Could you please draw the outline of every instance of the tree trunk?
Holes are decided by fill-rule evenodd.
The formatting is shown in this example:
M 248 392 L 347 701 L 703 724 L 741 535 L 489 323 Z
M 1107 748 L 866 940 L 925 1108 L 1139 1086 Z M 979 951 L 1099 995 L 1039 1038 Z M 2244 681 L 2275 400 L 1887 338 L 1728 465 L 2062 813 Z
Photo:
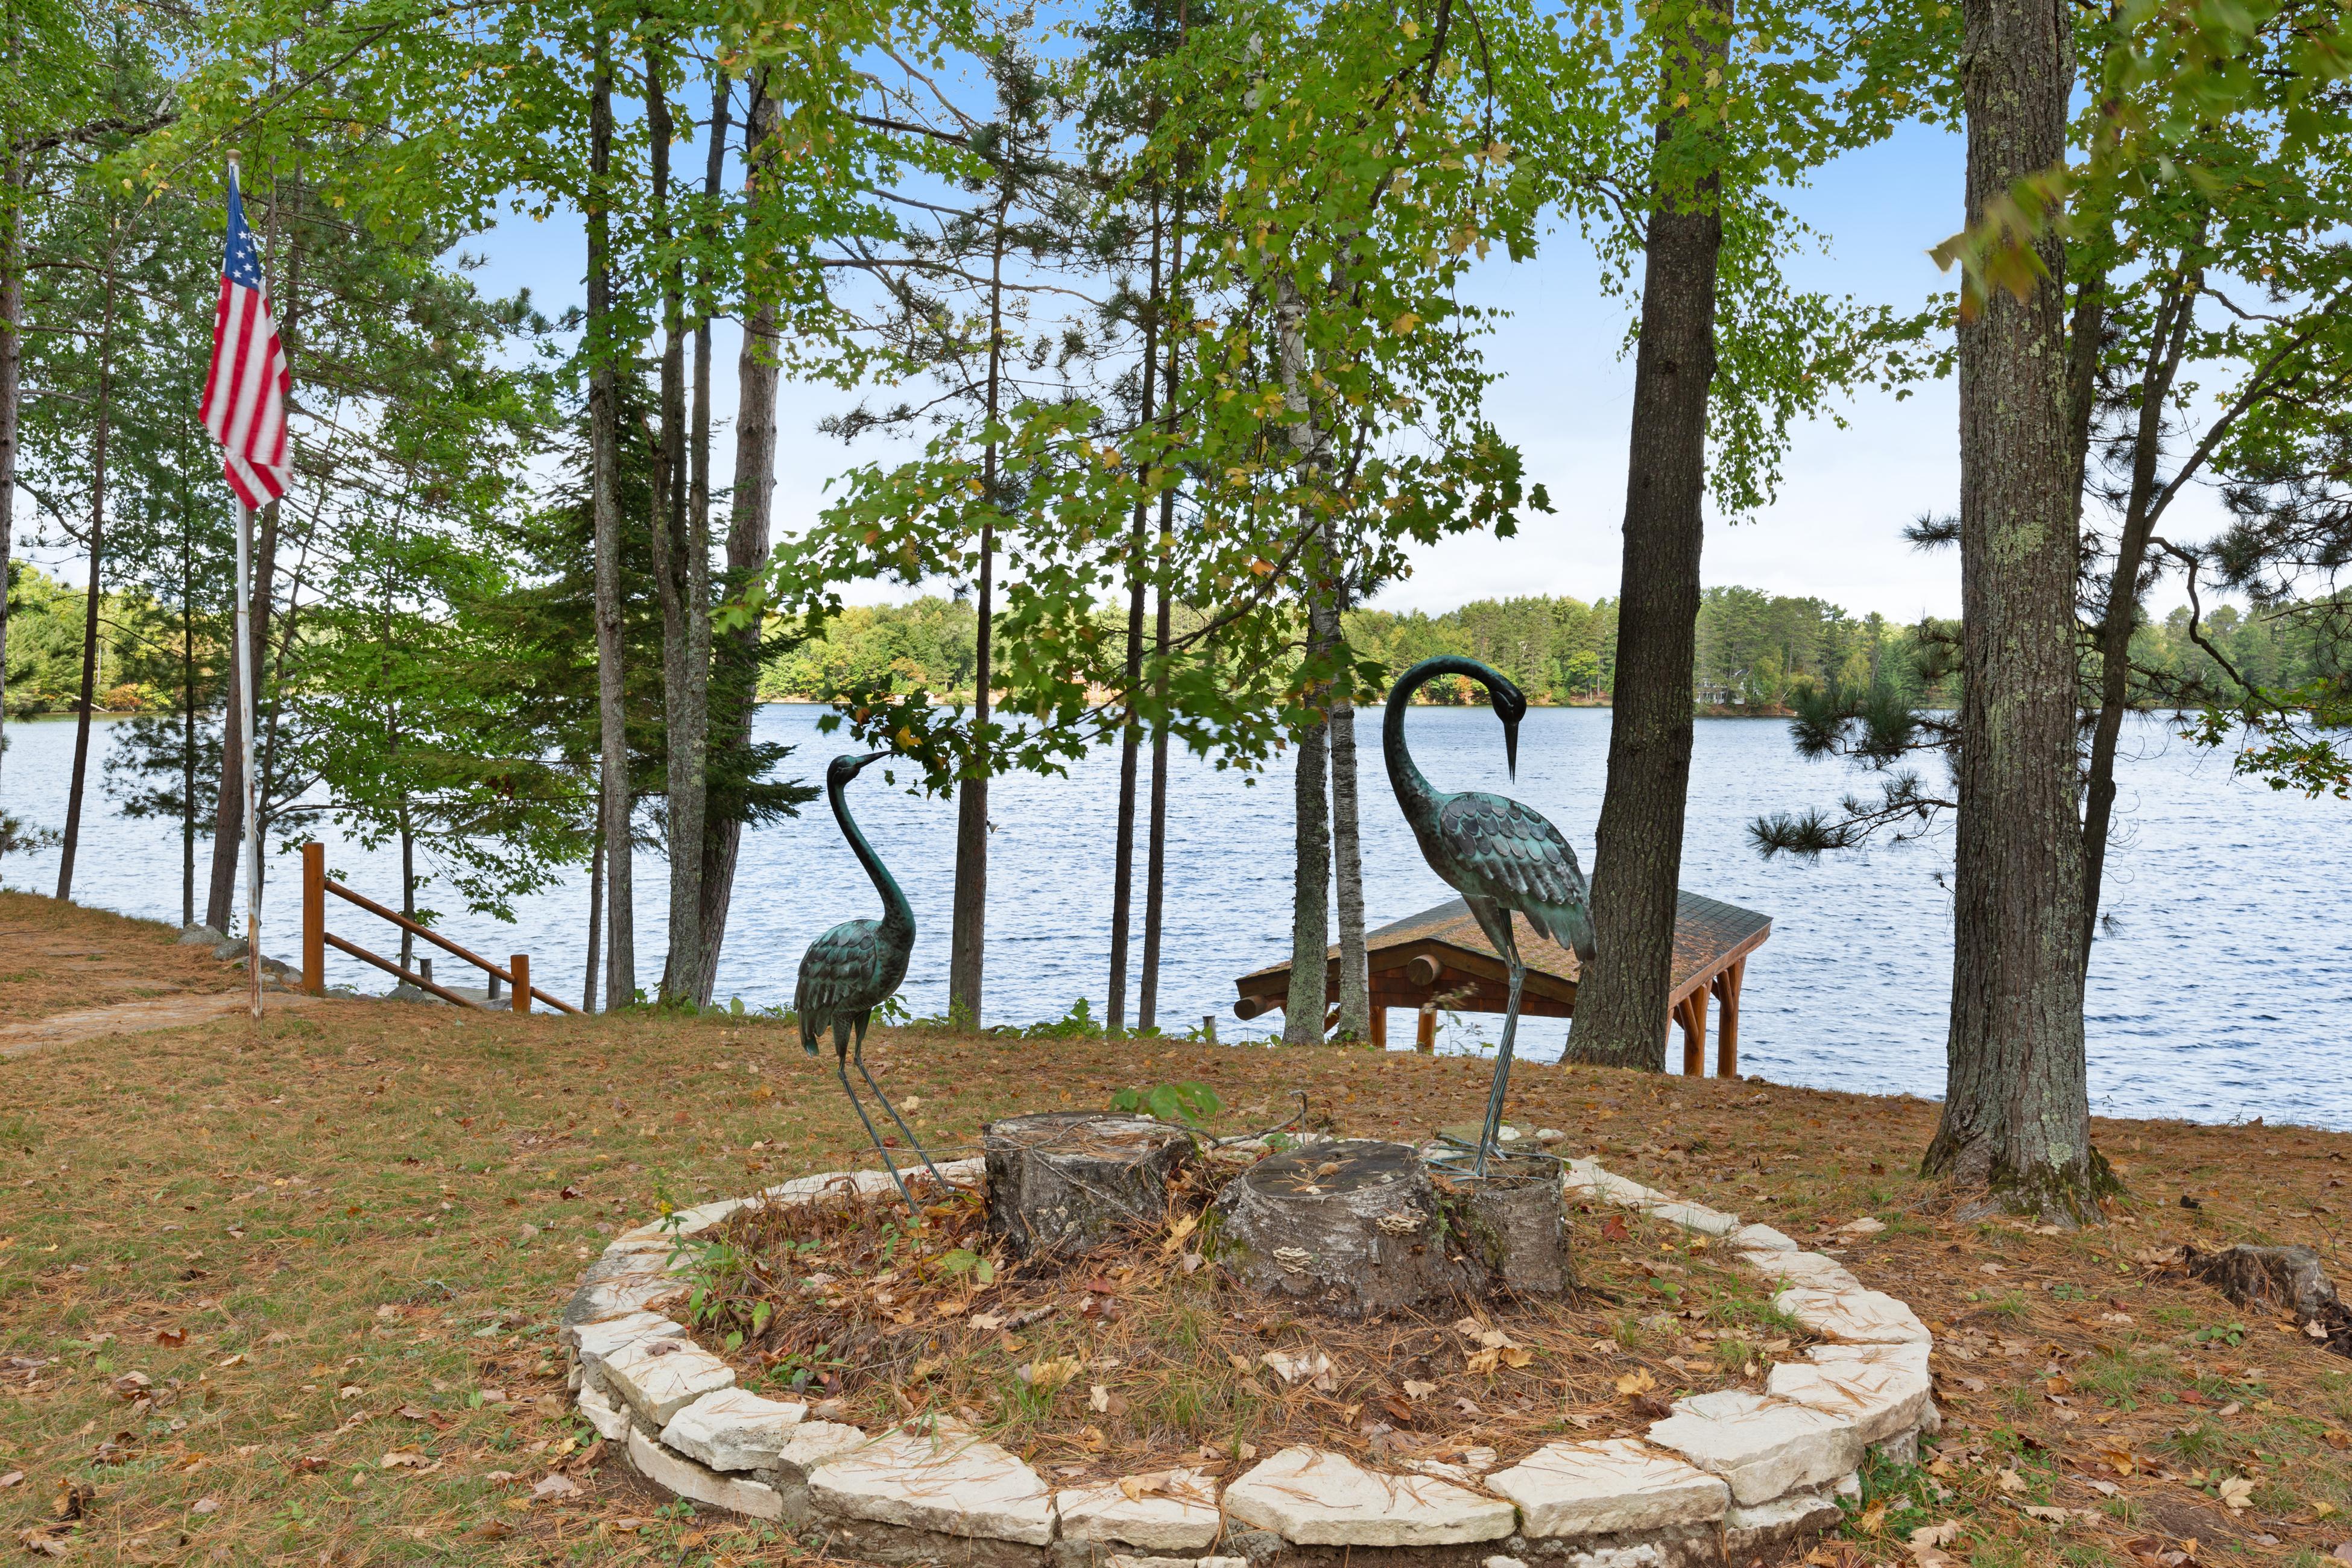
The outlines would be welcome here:
M 1149 582 L 1148 499 L 1139 499 L 1132 512 L 1129 540 L 1129 598 L 1122 691 L 1124 708 L 1116 833 L 1110 957 L 1106 1028 L 1114 1036 L 1125 1028 L 1129 934 L 1131 925 L 1134 837 L 1141 731 L 1134 707 L 1142 679 L 1144 631 Z M 1139 430 L 1148 429 L 1154 421 L 1160 314 L 1161 308 L 1163 223 L 1155 197 L 1149 258 L 1150 282 L 1142 360 Z
M 1923 1170 L 1985 1195 L 1980 1205 L 2080 1219 L 2095 1216 L 2095 1196 L 2110 1179 L 2089 1142 L 2082 1002 L 2082 837 L 2076 813 L 2075 491 L 2081 482 L 2071 439 L 2058 242 L 2045 236 L 2036 245 L 2050 278 L 2022 300 L 1997 288 L 1968 313 L 1958 331 L 1964 666 L 1958 771 L 1954 965 L 1945 1109 Z M 1966 213 L 1971 226 L 2020 179 L 2062 160 L 2074 65 L 2068 14 L 2022 0 L 1964 0 L 1964 96 L 1968 130 Z
M 411 921 L 416 918 L 415 900 L 415 882 L 414 854 L 415 836 L 409 822 L 406 805 L 404 801 L 398 811 L 398 832 L 401 854 L 401 913 Z M 415 934 L 404 927 L 401 930 L 398 960 L 403 969 L 413 969 L 415 957 Z
M 989 778 L 983 763 L 968 763 L 958 788 L 958 820 L 952 896 L 949 984 L 950 1025 L 962 1030 L 981 1027 L 984 971 Z M 973 731 L 975 752 L 985 743 L 992 709 L 993 510 L 1000 500 L 995 442 L 984 447 L 982 485 L 989 510 L 983 516 L 977 588 Z M 1003 347 L 1003 275 L 1010 192 L 1002 193 L 995 211 L 990 294 L 990 336 L 986 387 L 987 417 L 992 428 L 998 416 L 1002 389 Z
M 1327 797 L 1328 717 L 1320 694 L 1309 693 L 1310 719 L 1299 735 L 1294 788 L 1295 822 L 1294 916 L 1291 963 L 1283 1037 L 1288 1044 L 1317 1044 L 1325 1038 L 1331 856 Z M 1309 663 L 1319 661 L 1323 649 L 1320 636 L 1310 636 Z
M 689 993 L 691 969 L 699 953 L 700 879 L 703 848 L 701 778 L 707 730 L 707 658 L 701 680 L 694 668 L 691 510 L 688 452 L 683 268 L 674 256 L 661 268 L 663 346 L 660 388 L 660 429 L 656 511 L 651 521 L 657 593 L 663 617 L 665 798 L 669 891 L 667 944 L 658 994 L 665 1003 L 685 998 Z M 670 150 L 673 128 L 658 53 L 649 47 L 645 54 L 647 125 L 651 156 L 651 216 L 656 244 L 667 252 L 674 238 L 670 198 Z
M 1496 1171 L 1486 1182 L 1456 1184 L 1434 1173 L 1410 1144 L 1353 1140 L 1315 1142 L 1260 1161 L 1224 1186 L 1215 1204 L 1219 1223 L 1207 1247 L 1213 1262 L 1245 1286 L 1268 1295 L 1300 1301 L 1332 1318 L 1354 1320 L 1506 1291 L 1558 1296 L 1571 1283 L 1557 1165 L 1548 1160 Z
M 106 259 L 106 296 L 100 330 L 99 372 L 91 449 L 91 511 L 88 539 L 89 562 L 76 737 L 56 893 L 58 901 L 68 901 L 78 851 L 100 651 L 100 640 L 109 437 L 110 434 L 112 340 L 115 317 L 114 254 L 110 248 Z
M 1649 220 L 1630 443 L 1612 721 L 1592 880 L 1595 958 L 1579 989 L 1565 1060 L 1664 1070 L 1672 952 L 1692 744 L 1696 621 L 1699 602 L 1709 386 L 1716 368 L 1714 332 L 1722 224 L 1717 180 L 1710 174 L 1687 191 L 1659 188 Z M 1729 24 L 1727 3 L 1719 13 L 1693 15 L 1685 45 L 1700 59 L 1721 59 L 1724 45 L 1706 32 Z M 1672 114 L 1659 127 L 1662 145 L 1683 132 Z
M 600 837 L 592 848 L 592 859 L 585 965 L 582 1007 L 583 1013 L 593 1014 L 597 1006 L 603 906 L 604 892 L 604 845 Z
M 4 770 L 6 746 L 6 657 L 16 480 L 19 440 L 22 351 L 22 268 L 21 237 L 24 167 L 11 137 L 0 144 L 0 770 Z M 10 10 L 12 31 L 8 43 L 12 62 L 21 58 L 21 40 L 15 33 L 16 18 L 14 6 Z
M 586 281 L 595 578 L 594 595 L 601 742 L 600 819 L 604 850 L 609 921 L 604 983 L 608 1008 L 631 1005 L 635 993 L 630 826 L 631 797 L 624 687 L 617 482 L 618 439 L 616 358 L 625 348 L 613 339 L 610 262 L 610 184 L 613 131 L 611 37 L 600 30 L 596 39 L 591 121 L 591 207 L 587 216 L 588 266 Z
M 777 447 L 778 363 L 775 357 L 778 315 L 773 290 L 760 284 L 761 261 L 747 263 L 743 291 L 748 306 L 739 366 L 734 478 L 728 542 L 727 592 L 737 595 L 765 568 L 769 559 Z M 706 813 L 700 915 L 700 961 L 693 987 L 698 1006 L 711 1004 L 744 826 L 740 814 L 728 814 L 715 821 Z M 756 660 L 762 630 L 757 621 L 728 635 L 747 690 L 732 691 L 729 731 L 721 744 L 748 745 L 758 688 Z M 774 126 L 776 104 L 764 91 L 764 78 L 752 77 L 745 149 L 750 201 L 756 205 L 768 162 L 761 152 Z
M 2097 919 L 2116 793 L 2115 765 L 2123 720 L 2128 710 L 2130 640 L 2141 619 L 2142 574 L 2158 516 L 2158 462 L 2164 437 L 2163 422 L 2202 282 L 2201 270 L 2188 269 L 2187 258 L 2162 305 L 2143 367 L 2130 485 L 2095 643 L 2099 657 L 2100 696 L 2088 764 L 2083 832 L 2083 876 L 2081 961 L 2086 974 Z M 2079 460 L 2070 459 L 2078 531 L 2081 490 Z
M 1155 725 L 1152 748 L 1152 775 L 1149 812 L 1143 951 L 1139 993 L 1138 1028 L 1142 1032 L 1157 1027 L 1158 984 L 1163 929 L 1170 739 L 1165 721 Z M 1171 638 L 1171 609 L 1167 584 L 1162 581 L 1157 592 L 1155 652 L 1161 664 L 1157 693 L 1163 707 L 1167 697 L 1165 664 Z M 1163 495 L 1162 533 L 1170 531 L 1173 490 Z
M 1014 1117 L 989 1123 L 982 1129 L 989 1229 L 1006 1239 L 1017 1257 L 1075 1257 L 1101 1249 L 1132 1235 L 1157 1235 L 1167 1224 L 1170 1184 L 1196 1162 L 1192 1142 L 1184 1130 L 1145 1117 L 1116 1113 L 1051 1112 Z
M 1341 1039 L 1362 1041 L 1371 1037 L 1362 860 L 1359 826 L 1359 768 L 1350 681 L 1344 671 L 1333 689 L 1328 710 L 1333 852 L 1339 929 L 1339 964 L 1337 1033 Z M 1327 612 L 1326 640 L 1335 647 L 1343 642 L 1339 617 L 1345 604 L 1344 588 Z

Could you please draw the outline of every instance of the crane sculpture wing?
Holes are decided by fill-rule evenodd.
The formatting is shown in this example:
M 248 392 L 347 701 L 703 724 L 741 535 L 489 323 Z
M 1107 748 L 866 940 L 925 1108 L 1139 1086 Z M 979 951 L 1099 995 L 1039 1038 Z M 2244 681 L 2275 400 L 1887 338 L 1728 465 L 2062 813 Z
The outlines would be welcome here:
M 1589 887 L 1571 847 L 1551 822 L 1514 799 L 1473 791 L 1450 796 L 1438 813 L 1437 834 L 1454 868 L 1466 874 L 1454 885 L 1526 914 L 1532 924 L 1567 949 L 1575 947 L 1580 936 L 1589 944 L 1580 915 L 1589 903 Z M 1464 881 L 1475 879 L 1485 887 L 1463 887 Z

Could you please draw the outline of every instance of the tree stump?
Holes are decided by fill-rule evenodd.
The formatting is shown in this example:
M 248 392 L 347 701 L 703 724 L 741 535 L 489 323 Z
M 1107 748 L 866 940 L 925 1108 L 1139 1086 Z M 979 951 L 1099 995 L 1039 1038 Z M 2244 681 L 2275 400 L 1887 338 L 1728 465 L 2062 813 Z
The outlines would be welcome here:
M 1134 1229 L 1156 1230 L 1165 1222 L 1168 1184 L 1194 1159 L 1192 1140 L 1181 1130 L 1146 1117 L 1087 1112 L 1056 1112 L 1013 1117 L 990 1123 L 982 1131 L 990 1227 L 1007 1238 L 1016 1255 L 1076 1257 L 1097 1250 Z
M 1510 1290 L 1557 1295 L 1570 1281 L 1557 1165 L 1547 1160 L 1537 1172 L 1509 1162 L 1486 1183 L 1457 1182 L 1433 1173 L 1412 1146 L 1374 1140 L 1314 1143 L 1263 1160 L 1226 1186 L 1217 1201 L 1214 1258 L 1245 1286 L 1305 1301 L 1337 1318 L 1358 1319 L 1442 1300 Z

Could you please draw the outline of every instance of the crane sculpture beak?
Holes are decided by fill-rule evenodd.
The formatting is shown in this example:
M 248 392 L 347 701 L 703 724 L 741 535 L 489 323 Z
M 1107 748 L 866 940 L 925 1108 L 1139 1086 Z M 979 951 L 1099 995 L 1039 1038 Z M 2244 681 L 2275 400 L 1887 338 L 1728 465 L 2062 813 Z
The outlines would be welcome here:
M 1518 735 L 1518 721 L 1516 718 L 1507 717 L 1503 721 L 1505 731 L 1507 772 L 1512 780 L 1516 778 L 1516 761 Z
M 894 753 L 887 751 L 880 751 L 866 754 L 857 759 L 856 765 L 860 771 L 875 762 L 887 758 Z

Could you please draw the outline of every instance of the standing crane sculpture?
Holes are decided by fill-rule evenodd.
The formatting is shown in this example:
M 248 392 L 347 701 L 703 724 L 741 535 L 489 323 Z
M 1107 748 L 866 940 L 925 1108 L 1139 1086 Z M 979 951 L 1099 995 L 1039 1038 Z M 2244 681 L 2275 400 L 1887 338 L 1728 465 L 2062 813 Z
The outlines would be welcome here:
M 883 919 L 848 921 L 823 933 L 807 948 L 799 969 L 794 1005 L 804 1050 L 814 1058 L 827 1029 L 833 1034 L 840 1083 L 911 1213 L 920 1213 L 847 1076 L 851 1062 L 944 1192 L 950 1187 L 921 1144 L 866 1069 L 861 1054 L 871 1012 L 896 991 L 906 975 L 917 929 L 908 900 L 855 822 L 845 804 L 844 789 L 866 766 L 891 753 L 837 756 L 827 768 L 827 796 L 842 833 L 883 899 Z
M 1465 676 L 1482 684 L 1504 726 L 1508 773 L 1515 778 L 1517 727 L 1527 710 L 1526 698 L 1511 681 L 1480 661 L 1451 655 L 1424 659 L 1404 671 L 1387 700 L 1383 730 L 1384 760 L 1398 802 L 1426 860 L 1443 879 L 1459 890 L 1482 931 L 1507 965 L 1509 999 L 1486 1115 L 1475 1151 L 1474 1173 L 1483 1180 L 1499 1131 L 1525 973 L 1513 932 L 1512 911 L 1524 914 L 1534 927 L 1590 963 L 1593 951 L 1588 882 L 1570 847 L 1551 822 L 1519 802 L 1483 792 L 1448 794 L 1435 789 L 1416 766 L 1404 742 L 1404 716 L 1411 699 L 1425 681 L 1442 676 Z

